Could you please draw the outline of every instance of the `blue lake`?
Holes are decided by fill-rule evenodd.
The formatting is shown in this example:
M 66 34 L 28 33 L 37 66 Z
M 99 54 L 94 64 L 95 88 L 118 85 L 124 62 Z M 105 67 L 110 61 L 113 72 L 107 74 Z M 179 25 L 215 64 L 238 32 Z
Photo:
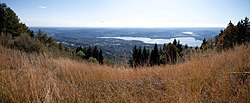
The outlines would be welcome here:
M 163 44 L 173 42 L 175 38 L 178 41 L 179 40 L 181 44 L 187 44 L 189 46 L 194 46 L 192 47 L 199 46 L 200 46 L 202 42 L 201 40 L 198 40 L 193 37 L 179 37 L 167 39 L 155 39 L 144 37 L 98 37 L 96 38 L 111 39 L 119 39 L 129 41 L 142 41 L 143 43 L 150 44 Z

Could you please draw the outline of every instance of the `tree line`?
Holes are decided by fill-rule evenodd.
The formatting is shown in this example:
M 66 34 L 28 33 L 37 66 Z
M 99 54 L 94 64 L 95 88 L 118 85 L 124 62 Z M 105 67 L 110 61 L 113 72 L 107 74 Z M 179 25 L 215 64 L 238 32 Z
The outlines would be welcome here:
M 193 47 L 188 47 L 188 45 L 181 45 L 179 40 L 178 42 L 174 39 L 173 43 L 164 44 L 162 48 L 158 48 L 157 44 L 154 45 L 154 48 L 150 51 L 151 50 L 144 48 L 146 47 L 141 48 L 141 46 L 138 47 L 135 45 L 132 51 L 132 57 L 129 61 L 129 65 L 132 67 L 147 66 L 161 65 L 170 64 L 174 64 L 178 62 L 178 60 L 182 59 L 182 58 L 184 54 L 183 52 L 189 50 L 189 48 L 194 50 L 201 50 L 214 49 L 218 51 L 220 51 L 232 48 L 237 45 L 240 45 L 250 43 L 250 24 L 249 19 L 250 18 L 246 17 L 245 18 L 241 20 L 235 25 L 230 21 L 227 27 L 223 30 L 221 30 L 219 34 L 213 38 L 206 40 L 204 37 L 204 39 L 200 47 L 201 48 L 196 47 L 193 49 Z
M 228 25 L 225 29 L 220 31 L 219 35 L 218 35 L 211 39 L 205 40 L 207 39 L 204 39 L 202 45 L 201 44 L 201 49 L 205 50 L 210 49 L 215 49 L 219 51 L 232 48 L 237 45 L 245 44 L 250 42 L 250 24 L 249 19 L 250 18 L 246 17 L 245 18 L 241 20 L 235 25 L 230 21 Z
M 60 43 L 56 43 L 53 39 L 54 38 L 50 37 L 45 33 L 40 30 L 40 29 L 36 32 L 33 31 L 27 27 L 24 23 L 20 22 L 20 20 L 14 11 L 4 3 L 0 3 L 0 45 L 13 49 L 17 49 L 28 53 L 37 52 L 37 53 L 44 52 L 52 53 L 54 55 L 71 55 L 71 49 L 65 46 Z
M 0 3 L 0 45 L 13 49 L 16 49 L 29 53 L 37 52 L 35 53 L 45 52 L 49 53 L 56 57 L 61 56 L 65 56 L 74 58 L 79 56 L 84 59 L 88 61 L 93 62 L 97 61 L 97 63 L 103 64 L 103 54 L 101 48 L 99 51 L 96 46 L 94 47 L 90 47 L 86 49 L 80 47 L 75 50 L 66 46 L 65 46 L 61 43 L 56 43 L 52 37 L 47 35 L 46 33 L 39 29 L 37 32 L 35 32 L 29 29 L 24 23 L 20 22 L 19 18 L 18 17 L 13 10 L 4 3 Z
M 173 64 L 177 63 L 177 59 L 183 57 L 183 52 L 182 54 L 183 49 L 188 48 L 188 47 L 186 44 L 185 46 L 179 43 L 181 42 L 179 40 L 178 43 L 176 39 L 174 39 L 173 43 L 164 44 L 163 47 L 158 48 L 158 46 L 159 45 L 155 44 L 153 49 L 151 51 L 144 46 L 142 50 L 142 47 L 140 46 L 138 47 L 135 45 L 132 51 L 132 57 L 129 61 L 129 65 L 132 67 L 147 66 L 162 65 L 169 64 Z
M 103 64 L 103 60 L 104 60 L 102 49 L 98 49 L 97 46 L 92 46 L 94 47 L 89 46 L 88 48 L 84 48 L 81 46 L 77 48 L 76 51 L 76 55 L 80 57 L 85 60 L 90 61 L 88 62 L 93 62 L 101 64 Z

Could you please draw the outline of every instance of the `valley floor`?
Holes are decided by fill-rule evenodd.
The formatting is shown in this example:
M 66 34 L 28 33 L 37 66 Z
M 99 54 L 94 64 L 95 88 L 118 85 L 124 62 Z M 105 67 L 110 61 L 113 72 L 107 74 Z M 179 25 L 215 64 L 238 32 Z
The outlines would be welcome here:
M 158 103 L 165 102 L 184 102 L 188 103 L 193 102 L 235 102 L 250 103 L 250 45 L 246 45 L 244 46 L 238 46 L 233 49 L 218 53 L 217 52 L 197 53 L 192 56 L 187 62 L 175 65 L 171 65 L 151 67 L 143 67 L 135 69 L 119 67 L 113 67 L 94 64 L 90 64 L 65 58 L 54 58 L 50 57 L 45 54 L 28 54 L 18 51 L 4 48 L 0 46 L 0 102 L 116 102 L 154 102 Z

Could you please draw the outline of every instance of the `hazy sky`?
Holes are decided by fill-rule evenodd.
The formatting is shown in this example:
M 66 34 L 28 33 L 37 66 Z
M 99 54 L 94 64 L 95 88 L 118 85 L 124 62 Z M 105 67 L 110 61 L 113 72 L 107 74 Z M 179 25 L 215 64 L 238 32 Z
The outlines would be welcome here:
M 17 14 L 21 20 L 29 26 L 62 27 L 225 27 L 228 23 L 230 19 L 235 23 L 246 16 L 250 17 L 250 0 L 1 0 L 13 9 Z

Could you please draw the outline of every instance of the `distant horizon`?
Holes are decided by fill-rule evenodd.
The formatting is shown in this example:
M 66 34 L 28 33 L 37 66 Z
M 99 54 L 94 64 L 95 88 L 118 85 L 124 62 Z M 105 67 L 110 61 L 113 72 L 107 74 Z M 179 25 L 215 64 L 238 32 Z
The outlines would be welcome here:
M 97 28 L 165 28 L 188 27 L 226 27 L 230 20 L 235 24 L 240 20 L 247 16 L 250 17 L 249 11 L 250 9 L 250 0 L 190 0 L 131 0 L 74 0 L 72 1 L 66 0 L 1 0 L 1 3 L 6 3 L 9 7 L 13 9 L 23 23 L 30 27 L 74 27 Z
M 57 26 L 59 27 L 53 26 L 29 26 L 27 27 L 34 28 L 112 28 L 117 29 L 115 28 L 120 29 L 121 28 L 121 29 L 125 28 L 124 29 L 128 28 L 129 29 L 134 29 L 132 28 L 137 29 L 157 29 L 172 28 L 225 28 L 227 27 L 72 27 L 64 26 L 66 27 L 60 26 L 62 27 Z

